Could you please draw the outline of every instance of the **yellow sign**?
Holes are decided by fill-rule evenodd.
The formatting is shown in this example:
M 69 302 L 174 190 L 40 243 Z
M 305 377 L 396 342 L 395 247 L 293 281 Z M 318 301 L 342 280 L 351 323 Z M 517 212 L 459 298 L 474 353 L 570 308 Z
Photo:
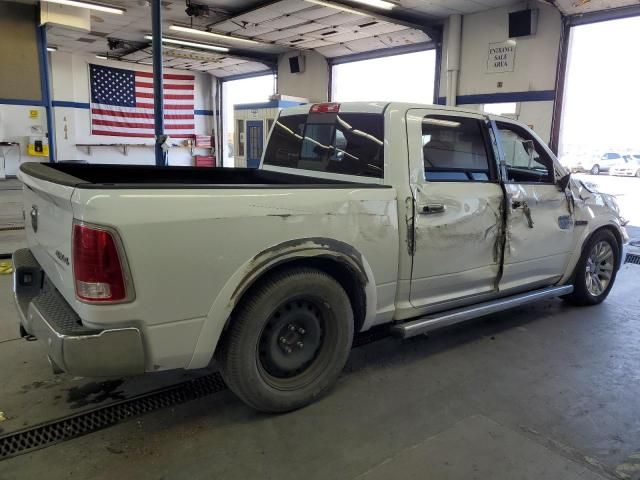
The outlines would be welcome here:
M 39 118 L 39 111 L 34 109 L 33 109 L 29 111 L 29 117 L 33 119 L 35 119 Z

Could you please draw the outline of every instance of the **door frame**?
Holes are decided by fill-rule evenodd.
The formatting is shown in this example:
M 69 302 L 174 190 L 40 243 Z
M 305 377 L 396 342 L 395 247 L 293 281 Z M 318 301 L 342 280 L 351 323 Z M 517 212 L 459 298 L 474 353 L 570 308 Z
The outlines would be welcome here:
M 249 168 L 258 168 L 260 164 L 264 146 L 264 120 L 246 120 L 245 131 L 245 137 L 246 149 L 245 154 L 246 166 Z M 252 149 L 252 145 L 251 136 L 249 132 L 251 128 L 255 128 L 259 126 L 260 133 L 259 137 L 260 147 L 261 153 L 259 158 L 257 158 L 257 165 L 251 167 L 249 164 L 250 159 L 249 156 Z

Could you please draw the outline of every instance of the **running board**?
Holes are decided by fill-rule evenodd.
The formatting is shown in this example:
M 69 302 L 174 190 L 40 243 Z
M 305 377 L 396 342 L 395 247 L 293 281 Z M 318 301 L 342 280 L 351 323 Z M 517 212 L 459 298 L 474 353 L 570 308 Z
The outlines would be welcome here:
M 406 338 L 425 333 L 443 327 L 452 325 L 483 316 L 526 305 L 541 300 L 569 294 L 573 292 L 573 285 L 566 285 L 541 289 L 470 306 L 423 317 L 393 326 L 390 332 L 395 336 Z

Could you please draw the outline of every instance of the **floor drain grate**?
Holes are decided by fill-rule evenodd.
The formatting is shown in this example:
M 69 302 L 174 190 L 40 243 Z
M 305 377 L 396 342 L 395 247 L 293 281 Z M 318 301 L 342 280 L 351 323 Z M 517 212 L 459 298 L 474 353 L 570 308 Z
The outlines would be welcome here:
M 10 434 L 0 438 L 0 461 L 12 457 L 50 446 L 61 442 L 82 436 L 119 423 L 136 416 L 183 403 L 216 393 L 228 389 L 219 371 L 183 383 L 147 393 L 89 411 L 38 425 Z M 380 326 L 358 335 L 354 338 L 353 347 L 363 346 L 388 336 L 388 326 Z
M 56 421 L 29 428 L 0 438 L 0 460 L 22 454 L 74 438 L 108 427 L 135 416 L 182 403 L 209 395 L 223 390 L 227 388 L 220 374 L 216 373 L 200 377 L 177 385 L 112 404 Z
M 640 265 L 640 255 L 631 253 L 627 253 L 625 260 L 625 263 L 628 263 Z

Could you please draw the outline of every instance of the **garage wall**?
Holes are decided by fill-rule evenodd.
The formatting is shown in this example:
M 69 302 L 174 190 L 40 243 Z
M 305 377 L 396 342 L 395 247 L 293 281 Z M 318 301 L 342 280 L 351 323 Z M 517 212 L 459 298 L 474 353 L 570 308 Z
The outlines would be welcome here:
M 125 157 L 121 149 L 105 147 L 93 148 L 90 156 L 83 147 L 76 147 L 77 143 L 106 144 L 128 143 L 153 145 L 153 139 L 147 139 L 90 135 L 90 94 L 88 65 L 92 63 L 117 68 L 128 68 L 152 72 L 151 66 L 127 64 L 122 62 L 101 60 L 91 57 L 57 52 L 52 55 L 52 84 L 57 143 L 57 160 L 86 160 L 92 163 L 154 164 L 155 160 L 153 148 L 131 147 Z M 195 94 L 195 109 L 200 111 L 195 120 L 197 134 L 211 134 L 212 124 L 212 84 L 210 75 L 165 68 L 165 72 L 190 73 L 196 75 Z M 192 165 L 191 151 L 185 147 L 176 147 L 169 150 L 169 165 Z M 199 149 L 195 153 L 206 154 L 207 150 Z M 177 144 L 183 140 L 174 140 Z
M 308 99 L 312 102 L 325 102 L 328 98 L 329 72 L 329 67 L 325 57 L 316 52 L 310 51 L 304 52 L 305 60 L 305 71 L 297 74 L 291 74 L 289 64 L 289 58 L 297 54 L 284 54 L 279 57 L 278 66 L 277 93 L 284 95 L 300 97 Z
M 561 16 L 557 8 L 538 2 L 532 3 L 521 2 L 509 7 L 498 8 L 478 13 L 463 16 L 459 84 L 457 96 L 457 105 L 480 109 L 484 103 L 511 102 L 520 102 L 518 120 L 533 126 L 534 130 L 547 142 L 550 137 L 553 103 L 555 96 L 556 69 L 562 24 Z M 528 6 L 539 9 L 536 35 L 516 39 L 516 50 L 513 72 L 487 73 L 488 48 L 490 43 L 505 42 L 508 38 L 508 13 L 524 9 Z M 446 55 L 443 55 L 441 75 L 439 103 L 443 103 L 446 92 Z M 445 29 L 443 51 L 446 51 L 447 25 Z

